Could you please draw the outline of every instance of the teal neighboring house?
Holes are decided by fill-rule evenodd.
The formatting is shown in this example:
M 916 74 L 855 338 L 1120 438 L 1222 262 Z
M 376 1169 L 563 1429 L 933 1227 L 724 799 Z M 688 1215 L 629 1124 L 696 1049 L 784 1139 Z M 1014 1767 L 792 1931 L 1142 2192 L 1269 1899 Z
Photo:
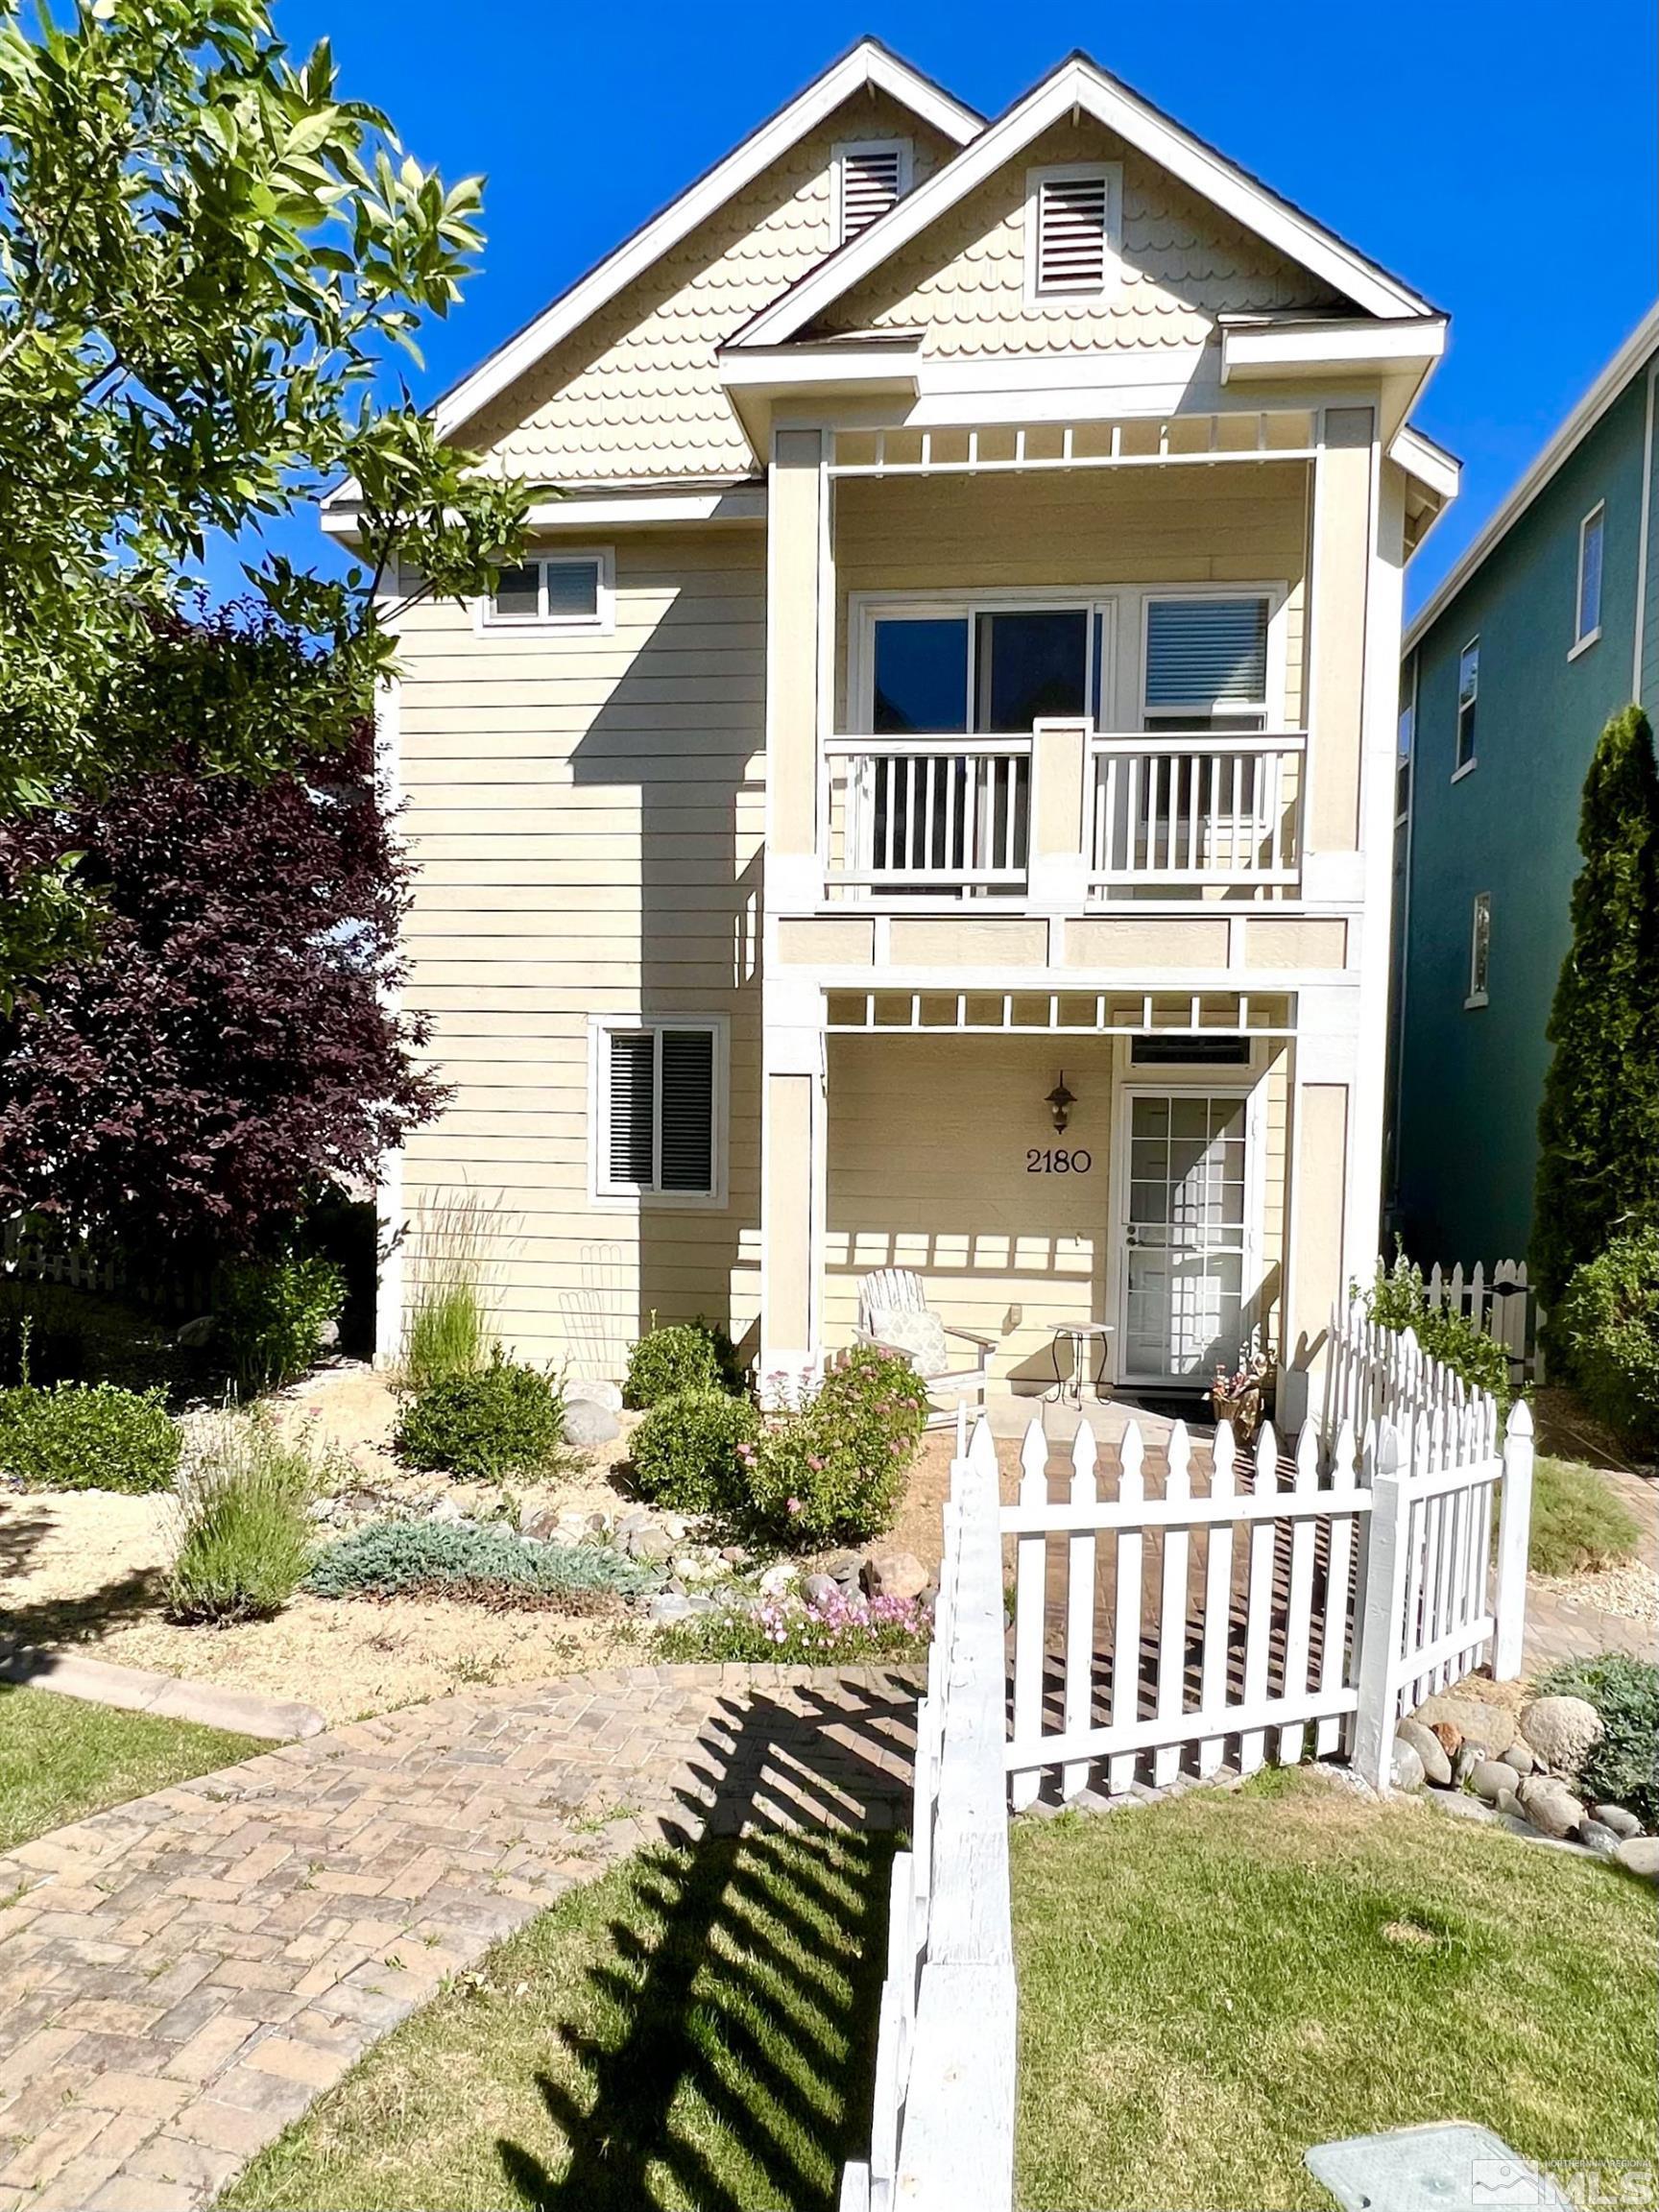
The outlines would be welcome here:
M 1423 1264 L 1524 1259 L 1531 1223 L 1538 1108 L 1549 1057 L 1544 1031 L 1567 945 L 1580 789 L 1597 738 L 1609 716 L 1638 698 L 1651 716 L 1659 707 L 1659 476 L 1654 400 L 1659 368 L 1659 307 L 1652 309 L 1408 629 L 1404 642 L 1391 1012 L 1388 1228 Z

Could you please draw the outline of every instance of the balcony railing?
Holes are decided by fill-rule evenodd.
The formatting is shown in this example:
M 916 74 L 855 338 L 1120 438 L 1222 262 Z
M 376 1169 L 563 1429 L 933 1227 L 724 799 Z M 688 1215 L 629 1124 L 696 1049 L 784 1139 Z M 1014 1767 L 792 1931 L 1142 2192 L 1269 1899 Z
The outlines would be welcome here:
M 1293 892 L 1300 884 L 1302 788 L 1306 740 L 1302 733 L 1238 733 L 1162 732 L 1093 738 L 1091 892 L 1097 900 L 1158 891 L 1175 896 L 1240 888 L 1267 897 Z
M 1079 904 L 1238 894 L 1262 902 L 1294 896 L 1301 883 L 1305 736 L 1300 733 L 1159 732 L 1118 734 L 1089 733 L 1081 750 L 1082 790 L 1075 788 L 1077 751 L 1060 777 L 1073 787 L 1070 808 L 1044 806 L 1051 842 L 1055 816 L 1070 815 L 1075 857 L 1065 872 Z M 1037 895 L 1031 844 L 1035 750 L 1044 740 L 1034 735 L 923 734 L 832 737 L 823 745 L 824 886 L 830 902 L 1021 900 Z M 1046 754 L 1045 779 L 1058 772 Z
M 829 845 L 825 881 L 830 896 L 868 899 L 886 894 L 956 898 L 1019 895 L 1026 889 L 1032 751 L 1030 736 L 905 735 L 898 737 L 834 738 L 825 744 Z

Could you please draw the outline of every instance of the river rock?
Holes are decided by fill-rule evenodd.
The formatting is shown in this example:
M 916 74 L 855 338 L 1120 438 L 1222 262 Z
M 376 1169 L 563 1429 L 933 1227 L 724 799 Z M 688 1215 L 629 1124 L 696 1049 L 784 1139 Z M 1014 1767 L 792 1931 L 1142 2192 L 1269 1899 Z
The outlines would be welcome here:
M 651 1599 L 649 1606 L 649 1618 L 656 1623 L 667 1623 L 682 1621 L 691 1616 L 696 1609 L 693 1600 L 684 1594 L 665 1591 L 658 1594 Z
M 174 1342 L 179 1348 L 190 1350 L 204 1349 L 212 1341 L 216 1332 L 216 1321 L 213 1315 L 207 1314 L 194 1318 L 180 1326 L 175 1334 Z
M 927 1587 L 930 1577 L 927 1570 L 914 1554 L 905 1551 L 872 1554 L 865 1560 L 863 1573 L 865 1586 L 871 1597 L 882 1596 L 902 1599 L 917 1599 Z
M 859 1585 L 865 1555 L 854 1550 L 843 1550 L 829 1556 L 822 1564 L 822 1571 L 829 1575 L 845 1591 L 851 1591 Z
M 1431 1695 L 1417 1707 L 1412 1717 L 1428 1727 L 1445 1721 L 1457 1729 L 1463 1738 L 1484 1745 L 1493 1757 L 1503 1756 L 1515 1737 L 1514 1716 L 1507 1707 L 1491 1703 L 1478 1697 L 1448 1692 Z
M 622 1411 L 622 1392 L 614 1382 L 602 1379 L 577 1378 L 565 1381 L 563 1388 L 566 1406 L 579 1402 L 592 1404 L 613 1414 Z
M 1392 1744 L 1390 1782 L 1394 1790 L 1414 1791 L 1422 1788 L 1426 1779 L 1422 1758 L 1412 1744 L 1397 1734 Z
M 563 1440 L 568 1446 L 579 1449 L 592 1449 L 616 1439 L 620 1433 L 620 1425 L 615 1415 L 604 1407 L 590 1400 L 577 1399 L 566 1403 L 563 1425 Z
M 1427 1781 L 1441 1787 L 1450 1786 L 1452 1779 L 1452 1766 L 1446 1750 L 1433 1731 L 1415 1719 L 1407 1718 L 1398 1722 L 1395 1740 L 1407 1742 L 1417 1754 L 1422 1764 Z
M 1513 1768 L 1500 1760 L 1480 1760 L 1473 1767 L 1467 1778 L 1469 1787 L 1475 1794 L 1490 1804 L 1499 1805 L 1504 1796 L 1514 1796 L 1517 1777 Z
M 1532 1701 L 1521 1714 L 1521 1733 L 1544 1766 L 1559 1775 L 1576 1775 L 1589 1752 L 1603 1735 L 1603 1724 L 1596 1709 L 1584 1699 L 1555 1695 Z
M 1538 1762 L 1530 1747 L 1522 1737 L 1516 1736 L 1499 1756 L 1518 1776 L 1525 1776 L 1535 1770 Z
M 1638 1817 L 1625 1808 L 1610 1804 L 1599 1804 L 1591 1807 L 1593 1817 L 1610 1830 L 1621 1839 L 1640 1835 L 1642 1826 Z
M 807 1602 L 821 1605 L 830 1602 L 841 1595 L 840 1586 L 829 1574 L 815 1573 L 806 1576 L 803 1585 L 803 1593 Z
M 1577 1832 L 1577 1839 L 1583 1847 L 1599 1857 L 1610 1858 L 1616 1854 L 1621 1839 L 1613 1830 L 1592 1817 L 1583 1821 Z
M 1570 1836 L 1583 1823 L 1584 1812 L 1581 1803 L 1563 1783 L 1550 1776 L 1534 1776 L 1525 1779 L 1518 1795 L 1522 1809 L 1529 1822 L 1544 1835 L 1559 1840 Z
M 1461 1789 L 1477 1766 L 1491 1763 L 1488 1750 L 1484 1744 L 1465 1738 L 1460 1743 L 1453 1760 L 1453 1787 Z
M 781 1560 L 775 1563 L 764 1571 L 758 1580 L 758 1589 L 763 1596 L 770 1598 L 783 1597 L 794 1589 L 798 1578 L 798 1570 L 791 1561 Z
M 1630 1873 L 1659 1885 L 1659 1837 L 1638 1836 L 1620 1839 L 1613 1856 L 1618 1863 Z
M 657 1524 L 648 1524 L 644 1527 L 629 1529 L 622 1541 L 622 1548 L 628 1556 L 646 1563 L 660 1563 L 668 1559 L 673 1548 L 666 1530 Z

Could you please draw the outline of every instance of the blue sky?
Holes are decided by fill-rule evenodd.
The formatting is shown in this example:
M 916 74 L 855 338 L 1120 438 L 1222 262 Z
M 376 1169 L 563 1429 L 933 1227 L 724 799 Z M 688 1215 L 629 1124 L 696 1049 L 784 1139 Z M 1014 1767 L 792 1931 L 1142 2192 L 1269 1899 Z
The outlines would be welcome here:
M 1267 13 L 1225 0 L 1120 11 L 1028 0 L 1013 11 L 972 0 L 790 9 L 740 0 L 715 11 L 639 0 L 595 12 L 417 0 L 276 0 L 277 26 L 296 49 L 331 37 L 348 92 L 382 106 L 412 151 L 450 175 L 485 174 L 488 253 L 457 314 L 427 332 L 416 397 L 428 399 L 465 372 L 863 33 L 871 31 L 970 104 L 993 114 L 1076 46 L 1451 311 L 1452 345 L 1416 419 L 1465 461 L 1463 495 L 1410 566 L 1409 604 L 1419 604 L 1653 299 L 1659 276 L 1654 92 L 1659 37 L 1651 0 L 1401 0 L 1382 13 L 1286 0 Z M 283 535 L 297 556 L 314 558 L 316 534 L 304 526 Z

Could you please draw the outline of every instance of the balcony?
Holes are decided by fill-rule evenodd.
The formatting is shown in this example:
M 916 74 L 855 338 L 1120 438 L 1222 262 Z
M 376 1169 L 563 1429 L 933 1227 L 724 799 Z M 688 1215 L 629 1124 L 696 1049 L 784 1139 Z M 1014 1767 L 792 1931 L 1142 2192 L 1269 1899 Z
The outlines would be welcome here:
M 979 902 L 1082 910 L 1154 901 L 1271 902 L 1295 899 L 1301 891 L 1306 738 L 1302 732 L 1157 731 L 1116 733 L 1067 723 L 1039 725 L 1029 735 L 835 736 L 823 744 L 823 897 L 834 905 Z M 1034 837 L 1034 807 L 1040 807 L 1046 835 Z

